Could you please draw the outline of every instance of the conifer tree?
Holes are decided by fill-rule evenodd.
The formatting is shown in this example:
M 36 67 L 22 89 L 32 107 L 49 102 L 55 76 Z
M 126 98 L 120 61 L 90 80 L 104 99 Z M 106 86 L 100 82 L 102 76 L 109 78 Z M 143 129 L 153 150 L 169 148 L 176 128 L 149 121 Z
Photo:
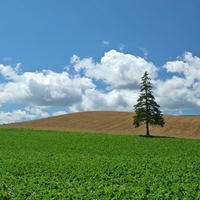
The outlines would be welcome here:
M 146 72 L 145 72 L 142 78 L 141 86 L 140 95 L 137 101 L 137 104 L 133 106 L 135 109 L 136 114 L 133 118 L 133 124 L 136 128 L 143 124 L 143 123 L 146 124 L 146 136 L 148 137 L 150 136 L 149 125 L 158 125 L 163 127 L 165 123 L 164 121 L 163 114 L 162 116 L 160 109 L 159 111 L 160 106 L 155 102 L 155 97 L 154 99 L 152 88 L 152 83 L 149 81 L 152 80 L 148 77 L 148 73 Z

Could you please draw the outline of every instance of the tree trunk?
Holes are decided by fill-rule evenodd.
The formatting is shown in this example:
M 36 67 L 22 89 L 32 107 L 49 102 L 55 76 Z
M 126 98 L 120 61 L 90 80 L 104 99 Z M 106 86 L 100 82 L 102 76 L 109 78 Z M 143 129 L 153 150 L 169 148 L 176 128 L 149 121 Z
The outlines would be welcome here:
M 149 123 L 147 119 L 146 124 L 146 136 L 149 137 L 150 136 L 149 127 Z
M 146 87 L 145 91 L 146 95 L 146 116 L 147 114 L 146 118 L 147 116 L 146 121 L 146 137 L 149 137 L 150 136 L 149 129 L 149 110 L 148 101 L 148 97 L 147 92 L 148 92 Z

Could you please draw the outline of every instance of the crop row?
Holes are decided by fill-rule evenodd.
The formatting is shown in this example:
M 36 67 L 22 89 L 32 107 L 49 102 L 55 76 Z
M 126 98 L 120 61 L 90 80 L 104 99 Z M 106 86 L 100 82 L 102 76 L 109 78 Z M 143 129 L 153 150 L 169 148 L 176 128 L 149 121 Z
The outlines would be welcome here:
M 185 199 L 200 199 L 200 187 L 199 183 L 200 177 L 200 140 L 167 138 L 147 138 L 138 136 L 89 133 L 76 133 L 56 131 L 43 131 L 23 129 L 5 129 L 1 128 L 0 133 L 0 199 L 61 199 Z

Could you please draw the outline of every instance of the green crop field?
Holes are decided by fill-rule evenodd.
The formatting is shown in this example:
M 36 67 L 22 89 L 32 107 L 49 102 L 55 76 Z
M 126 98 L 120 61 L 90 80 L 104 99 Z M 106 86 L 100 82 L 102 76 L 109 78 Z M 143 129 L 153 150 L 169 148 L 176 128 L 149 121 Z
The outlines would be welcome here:
M 84 199 L 88 200 L 93 199 L 162 199 L 192 199 L 190 200 L 200 199 L 200 140 L 188 139 L 164 138 L 148 138 L 139 136 L 90 133 L 79 133 L 56 131 L 45 131 L 37 130 L 0 128 L 0 199 L 12 199 L 16 200 L 31 199 L 35 200 L 40 199 L 56 199 L 60 200 L 65 199 Z

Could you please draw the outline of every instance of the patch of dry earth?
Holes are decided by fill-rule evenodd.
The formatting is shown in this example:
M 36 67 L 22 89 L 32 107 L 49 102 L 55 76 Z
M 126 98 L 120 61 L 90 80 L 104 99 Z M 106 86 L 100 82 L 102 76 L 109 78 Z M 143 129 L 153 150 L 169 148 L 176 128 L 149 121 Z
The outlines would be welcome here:
M 134 128 L 133 123 L 132 125 L 134 113 L 130 112 L 101 111 L 90 111 L 88 112 L 84 112 L 74 113 L 57 116 L 35 120 L 24 122 L 8 124 L 2 126 L 5 127 L 32 128 L 35 129 L 60 130 L 91 132 L 111 133 L 126 134 L 138 134 L 145 135 L 145 125 L 138 128 Z M 200 116 L 177 116 L 163 115 L 166 123 L 164 127 L 150 127 L 150 134 L 156 136 L 180 137 L 189 138 L 200 138 Z

